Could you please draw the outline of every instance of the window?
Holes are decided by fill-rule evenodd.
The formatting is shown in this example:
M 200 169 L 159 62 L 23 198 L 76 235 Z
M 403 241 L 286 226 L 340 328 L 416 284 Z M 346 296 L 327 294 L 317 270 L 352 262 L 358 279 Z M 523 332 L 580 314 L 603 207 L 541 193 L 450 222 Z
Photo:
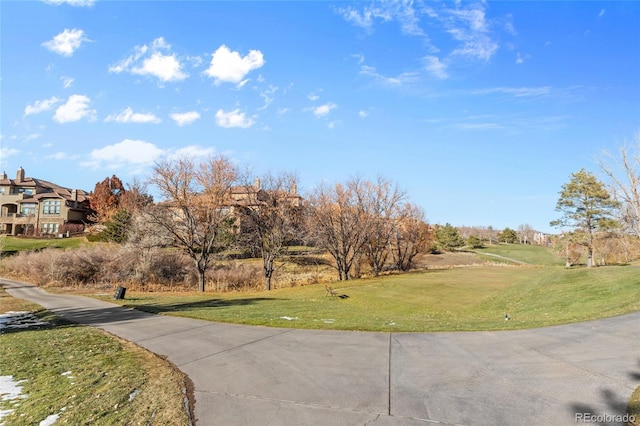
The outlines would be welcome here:
M 60 214 L 60 210 L 61 202 L 60 200 L 45 200 L 43 203 L 43 214 L 48 215 L 56 215 Z
M 34 203 L 23 203 L 21 206 L 21 214 L 25 216 L 34 215 L 35 215 L 36 208 L 36 204 Z
M 59 225 L 58 223 L 43 223 L 42 226 L 42 233 L 45 234 L 56 234 L 58 233 Z

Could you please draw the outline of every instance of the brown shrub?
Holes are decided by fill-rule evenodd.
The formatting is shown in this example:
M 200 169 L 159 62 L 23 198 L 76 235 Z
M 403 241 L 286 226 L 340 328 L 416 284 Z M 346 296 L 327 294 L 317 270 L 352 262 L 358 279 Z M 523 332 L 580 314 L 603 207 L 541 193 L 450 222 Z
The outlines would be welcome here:
M 261 288 L 262 284 L 262 268 L 257 264 L 233 262 L 217 264 L 209 270 L 207 274 L 207 280 L 210 286 L 210 290 L 223 292 L 226 291 L 257 290 Z

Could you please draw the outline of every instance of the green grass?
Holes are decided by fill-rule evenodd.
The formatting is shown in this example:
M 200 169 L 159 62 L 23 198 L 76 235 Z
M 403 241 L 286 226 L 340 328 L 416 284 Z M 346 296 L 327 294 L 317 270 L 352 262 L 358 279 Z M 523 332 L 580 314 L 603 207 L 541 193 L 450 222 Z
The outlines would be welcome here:
M 496 255 L 520 261 L 527 264 L 552 266 L 557 265 L 564 265 L 564 260 L 552 252 L 550 248 L 532 245 L 510 244 L 489 245 L 484 248 L 475 250 L 480 256 L 484 260 L 500 262 L 500 259 L 490 255 Z
M 334 289 L 345 298 L 326 297 L 324 286 L 318 285 L 275 290 L 270 292 L 204 294 L 128 293 L 127 298 L 119 303 L 146 311 L 214 321 L 281 327 L 375 331 L 406 331 L 495 330 L 539 327 L 606 317 L 640 310 L 640 277 L 637 269 L 629 266 L 571 269 L 560 267 L 513 267 L 483 266 L 421 272 L 334 283 Z M 504 321 L 505 312 L 513 319 Z
M 61 413 L 57 423 L 109 425 L 132 424 L 160 424 L 185 425 L 189 424 L 183 401 L 184 377 L 162 359 L 134 345 L 92 328 L 74 325 L 64 321 L 38 306 L 10 297 L 0 290 L 0 312 L 15 311 L 30 311 L 51 323 L 47 326 L 0 333 L 0 375 L 11 375 L 14 381 L 22 381 L 22 394 L 28 396 L 17 404 L 0 399 L 0 410 L 13 409 L 12 413 L 2 419 L 3 424 L 20 425 L 34 425 L 54 414 Z
M 88 244 L 85 237 L 76 237 L 57 239 L 46 239 L 24 238 L 20 238 L 8 236 L 2 236 L 2 252 L 13 252 L 25 250 L 33 250 L 45 248 L 77 248 L 84 244 Z

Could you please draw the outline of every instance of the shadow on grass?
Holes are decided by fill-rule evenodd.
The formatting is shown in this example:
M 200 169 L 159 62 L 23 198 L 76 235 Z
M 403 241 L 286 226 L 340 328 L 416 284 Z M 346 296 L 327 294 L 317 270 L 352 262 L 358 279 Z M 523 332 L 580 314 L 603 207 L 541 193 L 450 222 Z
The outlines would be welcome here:
M 266 301 L 276 301 L 281 299 L 271 298 L 245 298 L 241 299 L 212 299 L 193 302 L 178 302 L 169 304 L 143 305 L 123 304 L 124 308 L 134 309 L 145 312 L 156 314 L 160 314 L 170 312 L 179 312 L 205 308 L 224 308 L 232 306 L 244 306 Z
M 176 303 L 164 305 L 126 305 L 101 308 L 91 307 L 82 308 L 74 307 L 50 309 L 53 313 L 61 317 L 63 321 L 65 320 L 75 323 L 84 324 L 96 327 L 100 327 L 107 324 L 118 323 L 126 324 L 126 322 L 156 318 L 158 314 L 169 312 L 177 312 L 200 308 L 211 308 L 224 307 L 238 305 L 247 305 L 262 301 L 270 300 L 277 300 L 266 298 L 256 298 L 252 299 L 246 299 L 224 300 L 216 299 L 194 302 Z
M 60 328 L 75 327 L 79 325 L 56 315 L 46 309 L 35 310 L 23 315 L 16 315 L 16 317 L 10 320 L 6 320 L 0 327 L 0 335 L 9 334 L 26 331 L 31 331 L 50 330 Z

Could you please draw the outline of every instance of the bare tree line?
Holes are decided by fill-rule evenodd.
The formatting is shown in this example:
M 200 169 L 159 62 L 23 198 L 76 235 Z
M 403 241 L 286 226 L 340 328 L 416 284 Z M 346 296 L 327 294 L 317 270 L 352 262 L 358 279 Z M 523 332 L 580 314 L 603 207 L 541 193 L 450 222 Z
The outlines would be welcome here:
M 190 258 L 197 272 L 199 289 L 204 291 L 206 271 L 221 251 L 235 248 L 248 251 L 261 259 L 265 289 L 271 289 L 277 261 L 294 242 L 303 242 L 323 249 L 330 254 L 339 280 L 348 280 L 360 277 L 360 266 L 366 262 L 376 276 L 388 268 L 404 271 L 410 269 L 416 256 L 431 249 L 436 235 L 435 229 L 426 223 L 424 210 L 410 201 L 405 191 L 392 181 L 380 176 L 373 180 L 353 177 L 344 182 L 318 185 L 302 198 L 297 192 L 297 177 L 290 173 L 267 173 L 254 182 L 249 182 L 248 174 L 223 155 L 200 161 L 188 158 L 164 160 L 156 164 L 147 183 L 155 187 L 163 199 L 155 204 L 143 185 L 137 182 L 129 193 L 121 190 L 122 184 L 110 191 L 111 181 L 100 183 L 105 198 L 94 205 L 109 208 L 109 212 L 98 212 L 97 217 L 114 216 L 113 193 L 122 198 L 124 207 L 135 211 L 127 225 L 128 241 L 144 252 L 159 246 L 173 246 L 181 248 Z M 640 194 L 638 190 L 640 157 L 639 144 L 633 150 L 626 146 L 620 149 L 619 157 L 604 153 L 599 165 L 610 180 L 610 189 L 615 198 L 623 201 L 618 218 L 627 233 L 640 237 Z M 548 243 L 527 223 L 519 225 L 517 231 L 506 228 L 501 231 L 489 226 L 457 227 L 463 242 L 471 238 L 492 244 L 509 237 L 509 241 L 523 244 Z M 601 247 L 619 247 L 610 235 L 600 235 Z
M 137 197 L 145 202 L 123 204 L 121 210 L 131 204 L 143 206 L 131 214 L 120 215 L 113 203 L 126 193 L 119 184 L 110 192 L 110 182 L 120 182 L 115 179 L 100 183 L 104 198 L 95 202 L 94 206 L 105 206 L 105 211 L 98 211 L 96 217 L 107 217 L 105 226 L 124 226 L 127 232 L 127 243 L 138 248 L 142 258 L 154 248 L 164 246 L 179 247 L 191 260 L 198 277 L 198 288 L 203 292 L 206 286 L 206 273 L 220 252 L 231 249 L 245 250 L 262 259 L 262 266 L 265 290 L 271 289 L 277 259 L 287 252 L 288 246 L 296 242 L 304 242 L 325 250 L 330 254 L 339 279 L 346 280 L 360 277 L 360 264 L 367 262 L 376 276 L 386 268 L 409 270 L 416 256 L 428 249 L 431 235 L 422 209 L 408 201 L 406 193 L 396 184 L 380 176 L 374 181 L 354 177 L 343 183 L 319 185 L 304 198 L 297 194 L 297 177 L 289 173 L 268 173 L 250 183 L 246 173 L 223 155 L 200 161 L 186 158 L 159 161 L 154 167 L 148 181 L 161 195 L 162 201 L 153 203 L 150 197 Z M 137 186 L 138 194 L 146 194 Z

